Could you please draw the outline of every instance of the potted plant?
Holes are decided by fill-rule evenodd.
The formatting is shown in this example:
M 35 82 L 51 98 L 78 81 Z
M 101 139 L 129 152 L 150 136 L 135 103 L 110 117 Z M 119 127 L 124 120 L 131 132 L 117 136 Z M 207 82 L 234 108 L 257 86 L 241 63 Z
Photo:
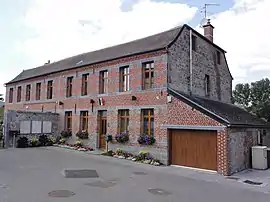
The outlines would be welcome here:
M 70 130 L 63 130 L 61 133 L 61 137 L 64 138 L 68 138 L 72 137 L 72 131 Z
M 156 141 L 153 135 L 141 134 L 138 138 L 138 143 L 142 145 L 153 145 Z
M 115 136 L 116 141 L 119 143 L 125 143 L 129 141 L 129 135 L 128 131 L 123 131 L 125 132 L 120 133 Z
M 80 139 L 88 139 L 89 137 L 89 135 L 87 131 L 79 131 L 76 133 L 76 137 L 78 137 Z

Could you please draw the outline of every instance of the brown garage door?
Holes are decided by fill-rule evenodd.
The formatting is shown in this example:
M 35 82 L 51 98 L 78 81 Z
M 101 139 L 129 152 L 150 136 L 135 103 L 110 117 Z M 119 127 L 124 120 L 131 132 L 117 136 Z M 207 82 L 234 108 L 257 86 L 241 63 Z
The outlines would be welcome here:
M 171 133 L 171 163 L 174 165 L 178 165 L 198 168 L 212 170 L 217 170 L 217 135 L 216 131 L 205 131 L 183 130 L 172 130 Z

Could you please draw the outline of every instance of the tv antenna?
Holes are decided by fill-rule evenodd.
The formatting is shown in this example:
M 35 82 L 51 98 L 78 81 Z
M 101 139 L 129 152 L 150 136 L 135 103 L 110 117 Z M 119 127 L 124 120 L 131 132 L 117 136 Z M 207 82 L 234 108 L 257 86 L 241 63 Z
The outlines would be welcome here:
M 204 18 L 207 19 L 208 9 L 209 6 L 220 6 L 220 4 L 214 3 L 205 3 L 203 7 L 201 12 L 204 12 Z
M 208 9 L 208 7 L 211 6 L 220 6 L 220 4 L 214 3 L 205 3 L 203 7 L 202 8 L 201 13 L 204 13 L 204 17 L 200 22 L 200 27 L 202 28 L 206 23 L 209 19 L 207 16 L 208 12 L 209 14 Z

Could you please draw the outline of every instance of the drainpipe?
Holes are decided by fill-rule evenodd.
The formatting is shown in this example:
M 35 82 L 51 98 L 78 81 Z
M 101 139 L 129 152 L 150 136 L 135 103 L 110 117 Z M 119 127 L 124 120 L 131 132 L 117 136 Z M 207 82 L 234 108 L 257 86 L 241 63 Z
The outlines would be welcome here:
M 166 92 L 168 89 L 169 84 L 168 86 L 169 82 L 169 65 L 168 67 L 169 63 L 169 51 L 167 46 L 166 48 L 166 57 L 167 59 L 166 64 L 167 62 L 166 67 L 167 73 L 166 80 L 167 78 L 166 84 L 167 82 L 167 87 Z
M 192 60 L 193 60 L 192 55 L 192 31 L 190 28 L 190 49 L 189 53 L 190 53 L 189 59 L 190 65 L 189 63 L 190 69 L 190 95 L 192 94 L 193 88 L 192 84 L 193 82 L 192 83 L 193 79 L 192 72 L 193 67 Z

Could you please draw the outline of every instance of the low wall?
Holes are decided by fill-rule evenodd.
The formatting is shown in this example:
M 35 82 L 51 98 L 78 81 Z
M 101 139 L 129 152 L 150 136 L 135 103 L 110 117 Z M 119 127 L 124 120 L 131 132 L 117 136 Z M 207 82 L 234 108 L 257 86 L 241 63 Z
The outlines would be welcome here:
M 38 136 L 44 134 L 51 135 L 55 137 L 59 135 L 59 128 L 58 130 L 59 122 L 59 116 L 57 113 L 45 112 L 38 112 L 22 111 L 18 111 L 8 110 L 5 114 L 4 120 L 5 138 L 5 147 L 12 147 L 16 146 L 14 144 L 17 138 L 21 136 L 28 136 L 26 137 L 33 136 Z M 16 132 L 18 134 L 16 138 L 16 139 L 14 139 L 12 134 Z

